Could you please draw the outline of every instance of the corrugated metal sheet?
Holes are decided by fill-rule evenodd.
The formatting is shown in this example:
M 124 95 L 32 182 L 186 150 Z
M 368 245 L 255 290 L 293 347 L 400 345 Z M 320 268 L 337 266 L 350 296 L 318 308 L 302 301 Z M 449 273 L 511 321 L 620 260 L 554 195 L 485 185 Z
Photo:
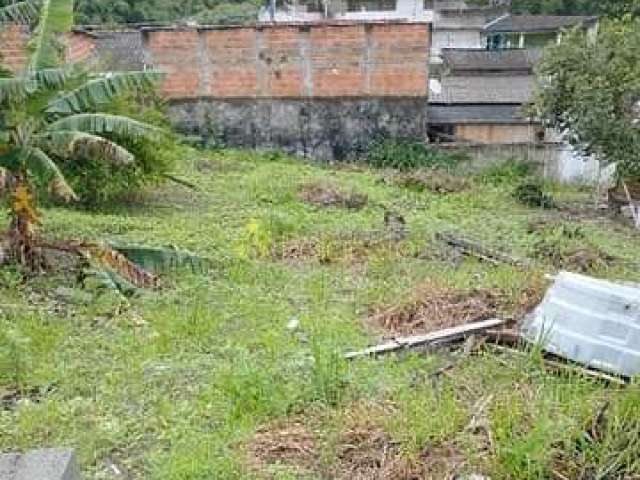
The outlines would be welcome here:
M 594 24 L 599 18 L 595 16 L 577 16 L 555 15 L 508 15 L 488 25 L 485 31 L 508 33 L 552 31 L 556 31 L 567 28 L 578 26 Z
M 571 273 L 563 272 L 558 277 L 542 303 L 531 316 L 525 325 L 524 334 L 529 340 L 541 343 L 544 349 L 550 352 L 597 369 L 627 376 L 635 376 L 640 374 L 640 287 L 617 284 Z
M 483 103 L 496 104 L 524 104 L 532 101 L 535 87 L 535 78 L 531 76 L 507 75 L 503 76 L 449 76 L 442 78 L 440 92 L 432 91 L 430 99 L 431 103 L 454 103 L 479 104 Z
M 428 109 L 428 118 L 430 123 L 435 124 L 528 124 L 532 122 L 527 119 L 523 113 L 523 106 L 519 104 L 513 105 L 430 105 Z

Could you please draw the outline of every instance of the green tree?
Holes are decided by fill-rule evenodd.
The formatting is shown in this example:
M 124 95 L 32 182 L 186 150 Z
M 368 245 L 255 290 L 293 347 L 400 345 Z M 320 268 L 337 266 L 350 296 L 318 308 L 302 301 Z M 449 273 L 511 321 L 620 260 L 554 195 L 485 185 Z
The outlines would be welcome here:
M 575 15 L 599 15 L 613 17 L 621 17 L 627 14 L 631 14 L 636 16 L 640 14 L 640 0 L 513 0 L 512 8 L 515 13 L 546 14 Z
M 605 161 L 618 163 L 621 175 L 640 178 L 640 116 L 638 110 L 640 103 L 640 65 L 638 53 L 640 49 L 640 19 L 624 18 L 625 19 L 604 21 L 596 42 L 582 31 L 575 31 L 565 37 L 562 43 L 547 50 L 538 68 L 539 88 L 536 103 L 537 113 L 549 125 L 567 133 L 570 140 L 576 147 L 588 154 L 595 154 Z
M 0 78 L 0 108 L 2 112 L 0 127 L 0 193 L 9 194 L 10 228 L 8 234 L 11 252 L 18 261 L 34 269 L 39 261 L 34 239 L 39 217 L 35 198 L 40 188 L 45 188 L 54 196 L 66 201 L 77 200 L 77 195 L 69 185 L 59 166 L 60 161 L 80 161 L 84 158 L 99 159 L 121 165 L 133 165 L 135 161 L 133 154 L 119 144 L 117 139 L 146 137 L 157 132 L 155 128 L 127 117 L 98 113 L 98 107 L 125 92 L 138 91 L 152 87 L 158 76 L 153 73 L 131 73 L 90 76 L 81 69 L 73 66 L 64 66 L 64 47 L 61 38 L 71 28 L 73 17 L 73 0 L 41 0 L 39 9 L 29 1 L 15 3 L 0 9 L 0 20 L 29 22 L 37 26 L 30 47 L 30 59 L 24 73 L 16 77 Z

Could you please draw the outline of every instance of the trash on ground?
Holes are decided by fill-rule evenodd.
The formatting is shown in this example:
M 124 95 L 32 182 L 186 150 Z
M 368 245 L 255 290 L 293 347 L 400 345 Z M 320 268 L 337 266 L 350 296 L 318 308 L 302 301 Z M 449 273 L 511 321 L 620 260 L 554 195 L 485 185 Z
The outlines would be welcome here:
M 437 346 L 446 345 L 471 335 L 505 325 L 509 321 L 504 319 L 491 319 L 480 322 L 468 324 L 433 332 L 423 335 L 397 338 L 376 346 L 360 351 L 346 353 L 345 358 L 349 360 L 361 357 L 381 355 L 394 352 L 401 350 L 429 346 Z
M 489 263 L 496 264 L 508 264 L 516 266 L 526 265 L 526 261 L 512 256 L 508 254 L 485 246 L 475 241 L 448 233 L 437 233 L 436 239 L 459 251 L 466 256 L 473 256 Z
M 23 479 L 42 480 L 80 480 L 81 476 L 73 450 L 63 449 L 49 449 L 33 451 L 23 454 L 12 453 L 0 455 L 0 478 L 3 480 L 19 480 Z
M 539 343 L 545 351 L 599 370 L 630 377 L 640 374 L 640 286 L 632 286 L 610 282 L 568 272 L 561 272 L 558 276 L 539 307 L 526 320 L 522 332 L 524 337 L 530 341 Z

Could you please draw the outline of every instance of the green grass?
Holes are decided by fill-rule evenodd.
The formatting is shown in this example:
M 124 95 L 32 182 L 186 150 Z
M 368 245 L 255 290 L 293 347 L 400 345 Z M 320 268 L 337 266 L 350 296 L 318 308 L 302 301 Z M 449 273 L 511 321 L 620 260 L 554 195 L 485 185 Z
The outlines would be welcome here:
M 214 266 L 208 275 L 177 275 L 164 279 L 168 286 L 159 292 L 146 292 L 126 302 L 106 293 L 84 302 L 82 295 L 59 301 L 59 279 L 40 278 L 23 285 L 9 267 L 0 272 L 0 394 L 18 389 L 25 397 L 15 405 L 0 407 L 0 451 L 57 446 L 76 447 L 86 478 L 109 479 L 113 463 L 136 479 L 252 479 L 256 474 L 249 468 L 248 447 L 257 428 L 280 419 L 302 416 L 319 430 L 323 465 L 330 471 L 343 423 L 340 416 L 360 403 L 390 407 L 375 409 L 375 421 L 408 456 L 419 458 L 424 452 L 455 443 L 466 459 L 464 470 L 489 474 L 496 479 L 550 479 L 554 468 L 573 474 L 583 468 L 597 476 L 587 478 L 615 478 L 607 468 L 620 464 L 630 474 L 640 475 L 640 447 L 629 431 L 638 431 L 640 398 L 635 386 L 620 390 L 577 377 L 546 374 L 535 353 L 521 358 L 488 354 L 460 359 L 453 371 L 434 380 L 431 374 L 447 362 L 447 354 L 413 355 L 347 363 L 341 359 L 345 351 L 371 344 L 380 336 L 364 327 L 362 320 L 373 307 L 392 303 L 427 279 L 452 288 L 483 287 L 501 289 L 514 297 L 555 268 L 542 258 L 529 269 L 488 265 L 469 259 L 458 265 L 418 254 L 434 250 L 430 240 L 437 231 L 459 232 L 522 257 L 530 256 L 541 233 L 529 233 L 531 220 L 579 225 L 584 241 L 624 261 L 611 266 L 599 266 L 589 273 L 600 277 L 640 281 L 640 240 L 635 231 L 605 218 L 521 207 L 513 199 L 514 178 L 502 184 L 478 180 L 471 191 L 443 196 L 396 187 L 380 181 L 380 172 L 356 168 L 328 169 L 273 155 L 229 151 L 217 153 L 189 152 L 181 175 L 201 187 L 197 193 L 172 185 L 134 195 L 127 201 L 92 212 L 54 207 L 44 211 L 44 230 L 51 237 L 97 239 L 153 245 L 174 245 L 212 259 Z M 298 186 L 310 182 L 327 182 L 368 195 L 369 203 L 363 210 L 312 207 L 297 198 Z M 306 239 L 330 246 L 327 262 L 283 260 L 271 256 L 272 249 L 289 241 Z M 369 248 L 362 238 L 382 230 L 385 209 L 401 212 L 410 228 L 408 238 L 400 245 L 382 244 Z M 605 401 L 609 401 L 611 419 L 600 442 L 585 445 L 582 434 Z M 486 417 L 492 439 L 488 447 L 467 429 L 480 399 L 489 398 Z M 551 185 L 552 192 L 560 203 L 586 204 L 591 201 L 584 191 Z M 343 238 L 354 238 L 365 254 L 351 260 L 343 250 Z M 304 478 L 292 468 L 275 467 L 274 479 Z M 576 244 L 551 230 L 555 242 Z M 300 327 L 287 328 L 294 318 Z

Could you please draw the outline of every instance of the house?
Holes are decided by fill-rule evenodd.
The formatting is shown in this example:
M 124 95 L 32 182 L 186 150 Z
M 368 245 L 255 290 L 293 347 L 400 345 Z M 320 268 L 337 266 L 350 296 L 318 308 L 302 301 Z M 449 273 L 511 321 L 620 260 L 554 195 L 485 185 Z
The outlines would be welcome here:
M 535 80 L 532 71 L 538 55 L 525 50 L 445 49 L 442 52 L 443 63 L 440 79 L 430 79 L 429 132 L 430 140 L 436 142 L 453 142 L 483 144 L 521 144 L 543 142 L 545 138 L 545 129 L 537 122 L 527 116 L 526 109 L 534 96 Z
M 442 63 L 441 53 L 443 49 L 479 49 L 485 47 L 484 30 L 487 24 L 505 15 L 508 10 L 510 2 L 491 2 L 482 7 L 459 0 L 435 0 L 431 3 L 433 7 L 433 34 L 431 63 L 436 64 Z
M 516 48 L 541 49 L 550 44 L 557 43 L 561 40 L 563 33 L 576 27 L 586 29 L 592 35 L 596 36 L 598 24 L 598 17 L 592 16 L 561 16 L 539 15 L 514 15 L 508 14 L 496 19 L 485 26 L 483 34 L 485 46 L 490 49 L 503 49 Z
M 431 22 L 433 18 L 433 12 L 430 6 L 431 0 L 291 0 L 287 1 L 277 0 L 270 0 L 262 10 L 258 19 L 262 22 L 274 22 L 278 23 L 297 22 L 317 22 L 329 19 L 333 21 L 339 20 L 350 21 L 387 21 L 391 20 L 425 22 Z

